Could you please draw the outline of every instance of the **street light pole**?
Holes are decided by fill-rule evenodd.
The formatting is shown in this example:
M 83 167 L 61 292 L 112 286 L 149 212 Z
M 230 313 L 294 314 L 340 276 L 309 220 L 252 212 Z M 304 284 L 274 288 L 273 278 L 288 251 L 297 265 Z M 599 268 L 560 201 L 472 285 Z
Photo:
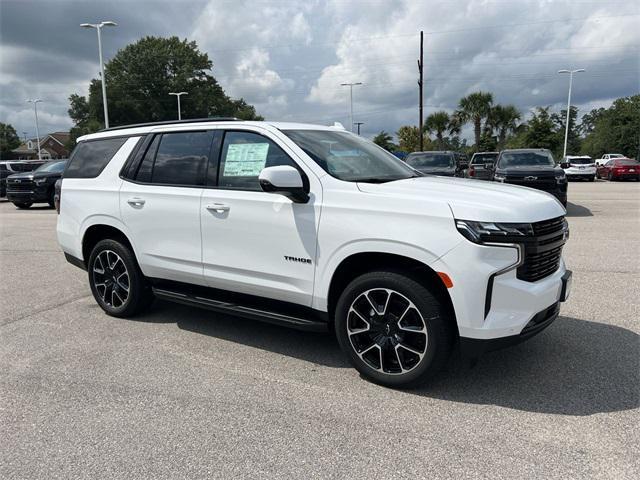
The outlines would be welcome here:
M 353 124 L 354 126 L 353 117 L 353 86 L 362 85 L 362 82 L 347 82 L 345 83 L 341 83 L 341 86 L 349 86 L 350 90 L 350 120 L 351 130 L 353 133 Z
M 104 66 L 102 49 L 101 36 L 101 28 L 105 26 L 117 26 L 116 22 L 110 21 L 104 21 L 97 24 L 93 24 L 85 23 L 79 25 L 84 28 L 95 28 L 97 32 L 99 55 L 101 78 L 102 92 L 104 113 L 105 123 L 105 128 L 109 128 L 108 109 L 107 103 L 106 88 L 106 80 L 104 70 Z
M 181 106 L 180 99 L 181 95 L 188 95 L 188 92 L 183 91 L 181 92 L 169 92 L 169 95 L 173 95 L 177 97 L 178 118 L 179 122 L 181 119 Z
M 567 148 L 568 136 L 570 117 L 571 95 L 572 89 L 572 81 L 574 73 L 585 72 L 585 69 L 568 70 L 564 69 L 557 72 L 560 74 L 569 73 L 570 77 L 569 86 L 568 97 L 566 118 L 565 133 L 563 155 L 563 161 L 567 154 Z
M 363 126 L 364 122 L 354 122 L 355 126 L 356 124 L 357 130 L 357 134 L 360 135 L 360 128 L 362 124 Z
M 29 103 L 33 103 L 34 107 L 35 119 L 36 128 L 37 146 L 38 156 L 38 160 L 41 160 L 41 153 L 40 144 L 39 129 L 38 120 L 37 107 L 37 103 L 42 102 L 42 100 L 40 99 L 28 99 L 27 102 Z

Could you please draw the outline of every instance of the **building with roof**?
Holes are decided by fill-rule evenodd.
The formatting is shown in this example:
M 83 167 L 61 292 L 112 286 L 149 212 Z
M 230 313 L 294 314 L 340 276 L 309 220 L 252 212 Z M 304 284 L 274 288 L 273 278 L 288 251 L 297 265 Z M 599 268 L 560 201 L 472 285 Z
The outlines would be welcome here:
M 67 147 L 70 137 L 69 132 L 54 132 L 40 138 L 40 144 L 41 158 L 44 160 L 49 160 L 68 158 L 70 152 Z M 38 159 L 38 146 L 37 139 L 27 139 L 17 148 L 11 151 L 14 159 L 23 160 L 31 160 Z

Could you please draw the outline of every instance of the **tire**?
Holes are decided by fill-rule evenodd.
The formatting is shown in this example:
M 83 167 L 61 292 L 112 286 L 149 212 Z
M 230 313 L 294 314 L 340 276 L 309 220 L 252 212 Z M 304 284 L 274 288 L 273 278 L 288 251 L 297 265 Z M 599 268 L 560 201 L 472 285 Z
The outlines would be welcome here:
M 32 205 L 34 203 L 30 202 L 12 202 L 17 208 L 22 209 L 29 209 Z
M 391 271 L 377 271 L 364 274 L 356 278 L 346 287 L 337 303 L 334 321 L 336 335 L 342 350 L 356 369 L 366 378 L 375 383 L 392 388 L 405 387 L 414 387 L 427 381 L 445 365 L 453 349 L 454 331 L 451 318 L 446 309 L 424 285 L 403 274 Z M 386 315 L 380 314 L 384 310 Z
M 55 208 L 55 188 L 52 188 L 49 194 L 49 196 L 48 203 L 51 208 Z
M 90 255 L 87 269 L 91 291 L 97 303 L 108 315 L 124 318 L 134 316 L 146 310 L 152 302 L 154 297 L 149 283 L 141 271 L 133 253 L 130 248 L 117 240 L 105 239 L 96 244 Z
M 594 182 L 596 177 L 594 176 L 596 175 L 593 176 L 588 179 L 590 183 L 591 182 Z
M 613 177 L 611 172 L 609 172 L 607 178 L 608 181 L 613 181 Z

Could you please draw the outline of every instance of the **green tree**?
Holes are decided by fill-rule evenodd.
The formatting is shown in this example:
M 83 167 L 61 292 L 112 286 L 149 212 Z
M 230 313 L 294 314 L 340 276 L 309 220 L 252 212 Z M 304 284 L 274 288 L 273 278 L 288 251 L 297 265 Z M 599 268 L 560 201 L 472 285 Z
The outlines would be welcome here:
M 390 134 L 383 130 L 379 133 L 373 138 L 373 142 L 379 146 L 390 152 L 396 150 L 397 146 L 393 142 L 393 138 Z
M 14 128 L 11 124 L 7 124 L 0 122 L 0 158 L 4 159 L 10 157 L 11 151 L 19 146 L 21 142 Z
M 427 116 L 424 125 L 425 131 L 436 136 L 437 142 L 437 148 L 442 149 L 444 148 L 444 132 L 448 130 L 450 126 L 450 119 L 449 114 L 445 111 L 438 111 Z
M 516 132 L 521 115 L 517 108 L 513 105 L 503 105 L 497 104 L 490 111 L 487 122 L 491 125 L 492 130 L 497 131 L 497 148 L 500 150 L 504 149 L 508 135 Z
M 482 128 L 482 121 L 489 116 L 493 102 L 493 95 L 489 92 L 478 91 L 470 94 L 459 101 L 459 107 L 456 114 L 457 122 L 462 124 L 470 122 L 474 125 L 474 136 L 476 151 L 480 143 Z
M 207 54 L 199 51 L 196 43 L 174 37 L 166 38 L 147 36 L 120 50 L 105 66 L 110 124 L 114 126 L 155 121 L 172 120 L 177 118 L 177 106 L 175 97 L 169 95 L 170 92 L 183 91 L 188 93 L 181 98 L 182 118 L 204 118 L 214 116 L 234 116 L 244 119 L 262 119 L 244 99 L 230 99 L 210 72 L 214 66 Z M 104 123 L 101 89 L 101 80 L 95 78 L 90 82 L 88 99 L 77 95 L 71 95 L 69 113 L 79 131 L 94 130 Z
M 523 138 L 526 147 L 531 148 L 546 148 L 552 151 L 556 151 L 561 144 L 560 139 L 558 135 L 558 131 L 549 111 L 549 107 L 537 107 L 531 118 L 527 123 L 527 127 L 524 133 Z
M 567 155 L 574 155 L 579 153 L 581 146 L 580 130 L 577 122 L 578 110 L 574 105 L 570 107 L 569 129 L 567 137 Z M 563 153 L 567 110 L 565 109 L 557 113 L 552 114 L 551 117 L 556 127 L 559 145 L 558 149 L 555 153 L 557 158 L 561 157 Z
M 582 143 L 581 152 L 597 159 L 605 153 L 620 153 L 632 158 L 640 157 L 640 94 L 632 96 L 620 98 L 614 101 L 611 107 L 604 109 L 594 110 L 583 117 L 583 125 L 587 116 L 588 127 L 581 129 L 588 132 Z
M 398 138 L 399 146 L 399 150 L 410 153 L 420 150 L 420 137 L 421 133 L 419 127 L 415 126 L 401 126 L 396 133 L 396 137 Z M 422 133 L 424 145 L 424 150 L 430 150 L 433 146 L 431 141 L 427 136 Z

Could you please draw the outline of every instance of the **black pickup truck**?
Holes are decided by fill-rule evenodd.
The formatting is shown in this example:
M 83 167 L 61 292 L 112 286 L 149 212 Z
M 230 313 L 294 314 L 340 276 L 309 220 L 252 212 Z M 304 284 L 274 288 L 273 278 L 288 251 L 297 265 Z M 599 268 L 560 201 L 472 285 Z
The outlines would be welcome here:
M 566 208 L 567 202 L 567 178 L 561 164 L 557 165 L 550 151 L 546 149 L 514 149 L 501 151 L 495 166 L 492 177 L 494 181 L 534 188 L 553 194 Z
M 11 175 L 6 178 L 6 198 L 19 208 L 28 208 L 34 203 L 48 203 L 52 208 L 54 205 L 54 186 L 56 181 L 62 177 L 66 164 L 66 160 L 60 161 L 52 161 L 44 164 L 33 171 L 15 174 Z

